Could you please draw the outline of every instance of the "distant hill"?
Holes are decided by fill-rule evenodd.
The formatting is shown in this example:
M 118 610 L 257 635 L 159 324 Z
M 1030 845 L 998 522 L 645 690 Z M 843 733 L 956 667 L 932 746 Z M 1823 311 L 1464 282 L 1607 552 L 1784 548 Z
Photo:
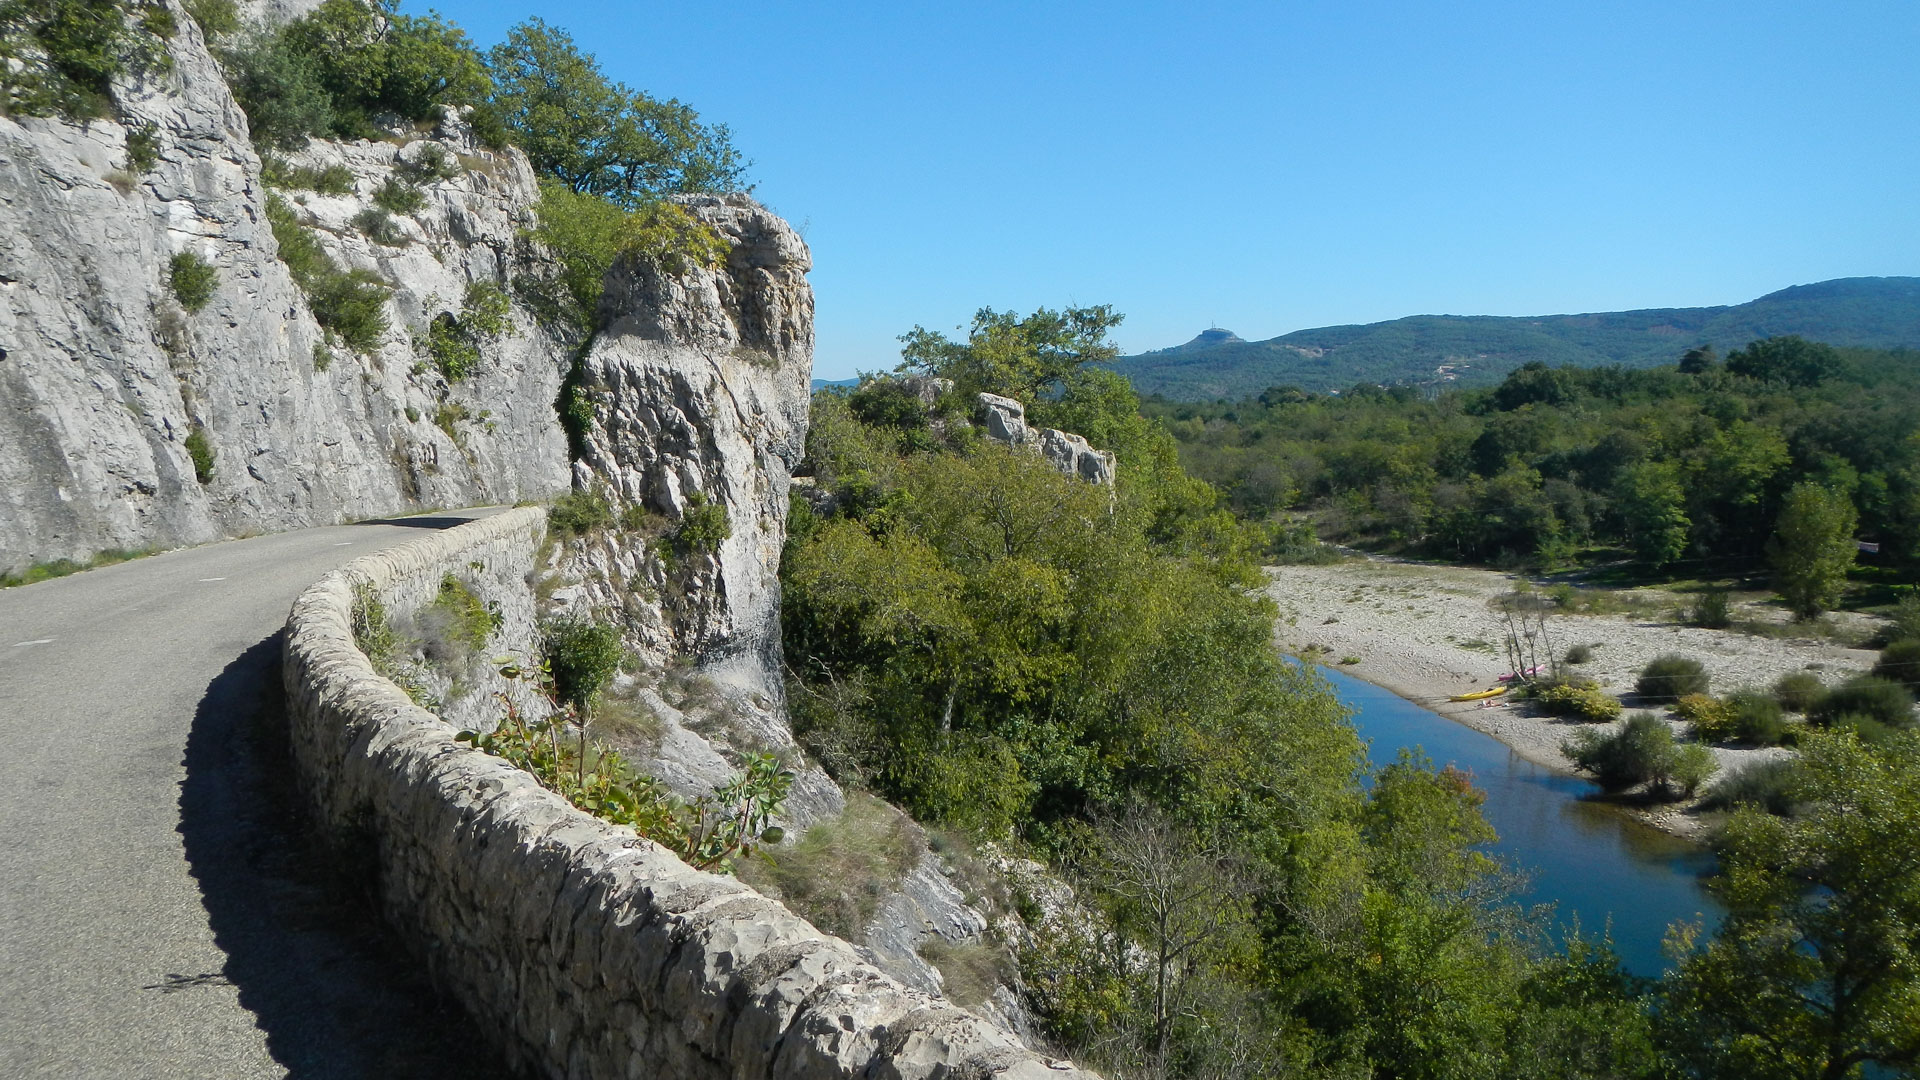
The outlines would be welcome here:
M 860 379 L 856 377 L 834 380 L 815 378 L 811 379 L 810 391 L 816 391 L 829 387 L 855 387 L 859 385 Z
M 1357 383 L 1489 385 L 1530 360 L 1558 365 L 1646 367 L 1675 362 L 1687 348 L 1710 343 L 1723 353 L 1761 337 L 1792 334 L 1841 346 L 1920 347 L 1920 277 L 1844 278 L 1787 288 L 1741 305 L 1526 317 L 1424 315 L 1371 324 L 1309 329 L 1251 343 L 1224 329 L 1209 329 L 1181 346 L 1120 358 L 1113 363 L 1143 395 L 1159 394 L 1173 400 L 1237 399 L 1276 385 L 1295 385 L 1311 391 L 1341 390 Z

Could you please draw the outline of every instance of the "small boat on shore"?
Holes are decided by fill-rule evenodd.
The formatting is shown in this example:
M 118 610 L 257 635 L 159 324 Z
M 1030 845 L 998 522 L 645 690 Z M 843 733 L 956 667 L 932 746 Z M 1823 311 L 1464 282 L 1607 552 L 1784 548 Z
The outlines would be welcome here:
M 1486 690 L 1463 694 L 1450 696 L 1448 700 L 1456 702 L 1478 701 L 1493 698 L 1506 693 L 1510 687 L 1503 685 Z

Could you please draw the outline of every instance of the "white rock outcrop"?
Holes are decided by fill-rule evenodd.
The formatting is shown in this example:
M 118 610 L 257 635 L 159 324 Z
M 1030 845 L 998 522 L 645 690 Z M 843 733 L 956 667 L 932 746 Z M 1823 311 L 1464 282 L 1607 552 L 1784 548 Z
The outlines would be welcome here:
M 984 429 L 988 437 L 1008 445 L 1033 447 L 1060 472 L 1093 483 L 1111 486 L 1116 482 L 1116 462 L 1113 452 L 1093 449 L 1084 437 L 1056 429 L 1035 429 L 1028 424 L 1023 405 L 1016 400 L 988 393 L 978 395 L 980 409 L 984 416 Z

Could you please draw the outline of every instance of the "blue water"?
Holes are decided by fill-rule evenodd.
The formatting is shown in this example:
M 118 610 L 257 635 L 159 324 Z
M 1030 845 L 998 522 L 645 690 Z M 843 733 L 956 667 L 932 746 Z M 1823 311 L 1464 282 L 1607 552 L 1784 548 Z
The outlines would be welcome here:
M 1353 721 L 1368 746 L 1374 767 L 1392 763 L 1402 747 L 1421 747 L 1437 766 L 1452 765 L 1472 773 L 1475 785 L 1487 793 L 1484 811 L 1500 838 L 1493 850 L 1508 866 L 1531 875 L 1529 886 L 1518 898 L 1525 904 L 1554 903 L 1558 921 L 1566 926 L 1576 916 L 1583 932 L 1591 937 L 1610 924 L 1615 946 L 1629 970 L 1646 977 L 1660 974 L 1667 966 L 1661 944 L 1670 923 L 1706 917 L 1711 926 L 1724 910 L 1702 887 L 1702 876 L 1714 867 L 1709 851 L 1635 822 L 1613 808 L 1584 800 L 1597 786 L 1526 761 L 1498 741 L 1342 672 L 1321 668 L 1342 701 L 1354 710 Z

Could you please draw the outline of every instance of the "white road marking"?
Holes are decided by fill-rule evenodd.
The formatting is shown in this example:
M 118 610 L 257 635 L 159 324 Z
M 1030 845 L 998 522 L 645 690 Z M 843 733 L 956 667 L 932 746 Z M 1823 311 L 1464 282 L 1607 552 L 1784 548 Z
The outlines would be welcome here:
M 351 546 L 354 542 L 348 541 L 350 542 L 340 542 L 333 545 L 334 546 Z
M 51 643 L 55 639 L 38 639 L 19 642 L 14 644 L 14 648 Z
M 221 576 L 219 577 L 212 577 L 197 579 L 201 582 L 214 582 L 227 580 L 225 576 Z

